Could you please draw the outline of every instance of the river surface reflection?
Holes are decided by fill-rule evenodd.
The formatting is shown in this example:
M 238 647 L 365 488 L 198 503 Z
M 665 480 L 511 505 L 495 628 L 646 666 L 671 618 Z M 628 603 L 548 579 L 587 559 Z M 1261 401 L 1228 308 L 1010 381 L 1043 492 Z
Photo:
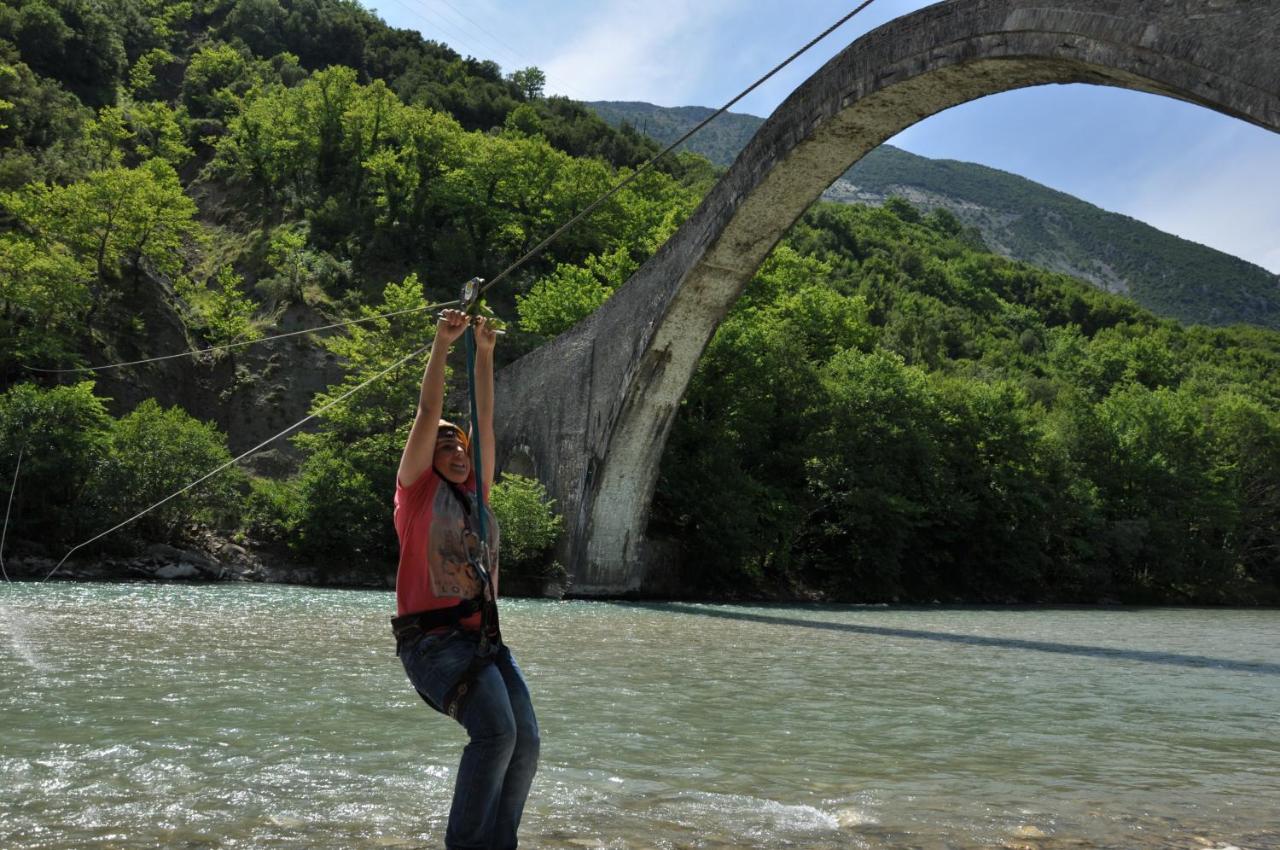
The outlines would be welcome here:
M 522 832 L 522 847 L 543 848 L 1215 848 L 1280 849 L 1280 611 L 1185 609 L 949 609 L 593 603 L 508 600 L 503 629 L 530 681 L 543 732 L 543 759 Z M 438 847 L 463 734 L 453 722 L 429 711 L 410 689 L 393 654 L 387 621 L 395 602 L 390 593 L 247 585 L 0 584 L 0 848 L 262 847 L 281 848 Z

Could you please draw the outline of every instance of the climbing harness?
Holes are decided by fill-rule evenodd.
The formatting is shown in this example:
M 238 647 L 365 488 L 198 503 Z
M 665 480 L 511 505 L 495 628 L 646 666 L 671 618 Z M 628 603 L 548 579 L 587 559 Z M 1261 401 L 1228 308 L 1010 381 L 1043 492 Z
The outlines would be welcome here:
M 463 621 L 478 612 L 481 617 L 475 652 L 468 667 L 446 693 L 442 704 L 438 705 L 420 690 L 420 695 L 427 704 L 457 719 L 476 679 L 505 649 L 502 641 L 488 535 L 483 452 L 477 403 L 475 368 L 476 353 L 475 328 L 473 323 L 464 332 L 466 354 L 473 471 L 476 487 L 474 501 L 453 482 L 444 482 L 462 508 L 464 521 L 463 538 L 467 562 L 479 581 L 480 589 L 476 595 L 453 606 L 394 617 L 391 622 L 397 654 L 432 632 L 444 629 L 461 630 Z M 460 308 L 473 320 L 478 310 L 482 279 L 475 277 L 465 283 L 459 300 Z
M 491 569 L 487 561 L 488 546 L 472 531 L 471 500 L 452 483 L 445 482 L 464 508 L 464 538 L 468 562 L 480 582 L 480 589 L 475 597 L 464 599 L 452 606 L 393 617 L 391 624 L 396 643 L 396 654 L 400 655 L 424 637 L 437 632 L 466 632 L 462 622 L 479 612 L 481 619 L 480 627 L 475 634 L 476 645 L 470 664 L 447 691 L 440 705 L 419 689 L 419 694 L 429 706 L 456 719 L 464 706 L 477 677 L 506 650 L 501 636 L 496 596 Z M 480 491 L 483 487 L 477 487 L 477 514 L 485 510 L 480 505 Z

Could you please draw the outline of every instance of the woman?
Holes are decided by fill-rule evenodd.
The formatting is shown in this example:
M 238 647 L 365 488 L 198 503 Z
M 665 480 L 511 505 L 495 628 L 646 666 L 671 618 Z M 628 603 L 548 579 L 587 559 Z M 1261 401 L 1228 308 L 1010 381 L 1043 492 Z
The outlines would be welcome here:
M 470 434 L 441 418 L 446 360 L 450 347 L 467 330 L 468 316 L 449 309 L 442 314 L 422 382 L 417 413 L 399 465 L 394 518 L 401 549 L 396 585 L 398 616 L 393 620 L 398 654 L 413 685 L 430 706 L 455 718 L 470 735 L 459 765 L 445 839 L 448 850 L 503 850 L 517 847 L 517 831 L 539 755 L 539 731 L 526 685 L 513 657 L 497 633 L 497 527 L 486 507 L 487 558 L 479 537 L 480 522 L 471 442 L 475 439 L 482 454 L 484 494 L 488 494 L 493 478 L 493 355 L 497 336 L 482 316 L 474 319 L 476 347 L 475 386 L 477 433 Z

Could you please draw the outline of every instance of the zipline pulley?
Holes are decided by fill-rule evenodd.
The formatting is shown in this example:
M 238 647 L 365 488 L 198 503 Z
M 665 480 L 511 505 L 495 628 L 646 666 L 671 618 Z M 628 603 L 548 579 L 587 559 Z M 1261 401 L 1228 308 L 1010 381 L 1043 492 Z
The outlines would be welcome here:
M 473 277 L 463 285 L 459 299 L 459 309 L 469 315 L 475 315 L 478 306 L 483 284 L 485 280 L 479 277 Z

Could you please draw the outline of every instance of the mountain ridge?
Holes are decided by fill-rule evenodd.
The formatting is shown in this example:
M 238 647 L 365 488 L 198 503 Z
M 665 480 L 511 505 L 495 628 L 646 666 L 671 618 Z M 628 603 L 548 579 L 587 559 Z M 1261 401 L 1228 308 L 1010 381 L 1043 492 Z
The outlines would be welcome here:
M 1225 325 L 1241 322 L 1280 330 L 1280 276 L 1240 258 L 1161 230 L 1124 214 L 1108 211 L 1061 191 L 1006 171 L 972 163 L 921 156 L 884 144 L 854 165 L 823 194 L 826 199 L 847 203 L 883 204 L 890 196 L 902 197 L 926 212 L 945 207 L 965 225 L 976 228 L 991 249 L 1002 255 L 1077 277 L 1107 291 L 1129 297 L 1142 306 L 1185 323 Z M 715 110 L 704 107 L 661 107 L 637 101 L 599 101 L 585 104 L 612 126 L 627 125 L 667 145 Z M 723 167 L 729 165 L 765 119 L 731 111 L 721 116 L 682 146 Z

